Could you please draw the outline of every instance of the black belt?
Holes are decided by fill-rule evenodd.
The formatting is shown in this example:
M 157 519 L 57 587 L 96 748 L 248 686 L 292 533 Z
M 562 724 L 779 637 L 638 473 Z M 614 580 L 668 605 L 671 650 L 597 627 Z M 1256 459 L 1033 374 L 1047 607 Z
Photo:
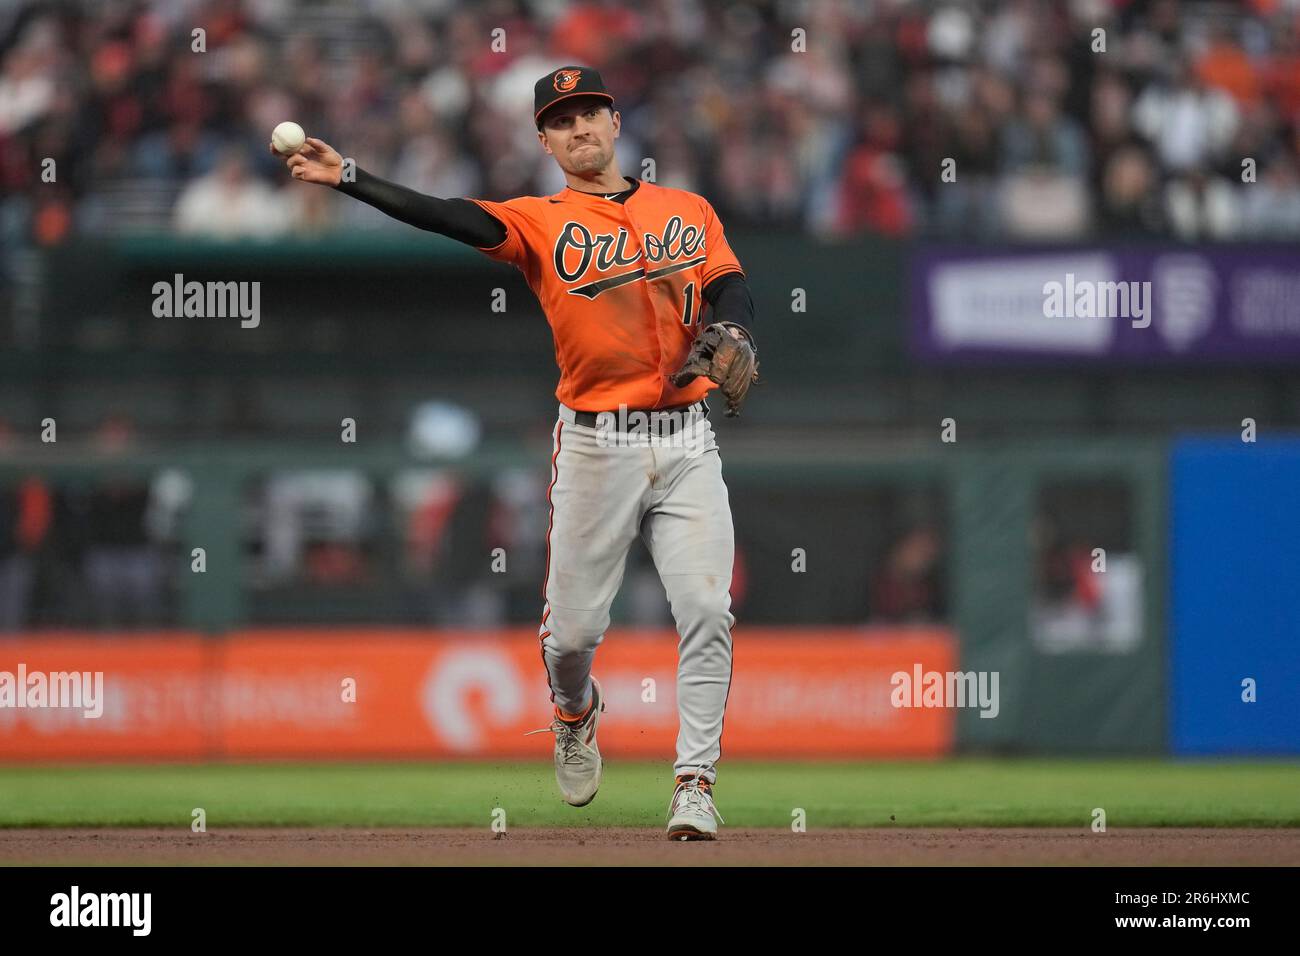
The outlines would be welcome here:
M 698 402 L 666 408 L 601 412 L 573 411 L 574 424 L 596 429 L 600 426 L 602 417 L 605 422 L 613 422 L 617 428 L 617 433 L 625 432 L 629 426 L 635 431 L 638 427 L 647 428 L 653 433 L 662 436 L 673 434 L 697 418 L 706 417 L 709 413 L 707 402 L 702 399 Z M 666 413 L 688 413 L 665 417 Z M 695 413 L 689 412 L 699 406 Z

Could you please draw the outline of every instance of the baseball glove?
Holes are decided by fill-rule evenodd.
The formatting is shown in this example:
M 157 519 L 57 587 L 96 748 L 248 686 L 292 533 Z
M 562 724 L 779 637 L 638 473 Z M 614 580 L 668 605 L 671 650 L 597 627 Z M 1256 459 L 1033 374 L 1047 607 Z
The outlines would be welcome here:
M 752 384 L 758 383 L 758 359 L 752 333 L 737 323 L 724 321 L 709 325 L 699 333 L 692 344 L 685 363 L 670 379 L 678 389 L 688 384 L 700 375 L 705 375 L 720 387 L 727 404 L 726 417 L 737 417 Z M 727 329 L 736 329 L 741 338 L 733 336 Z

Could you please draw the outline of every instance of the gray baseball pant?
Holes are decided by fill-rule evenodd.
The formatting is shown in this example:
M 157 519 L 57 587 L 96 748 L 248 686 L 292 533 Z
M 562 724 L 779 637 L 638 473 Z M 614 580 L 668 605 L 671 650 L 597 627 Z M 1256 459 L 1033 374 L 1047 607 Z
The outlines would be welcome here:
M 666 589 L 679 636 L 677 686 L 679 721 L 675 775 L 699 772 L 705 780 L 714 781 L 732 665 L 730 594 L 734 554 L 734 535 L 727 490 L 711 425 L 701 410 L 681 432 L 661 437 L 576 424 L 573 410 L 562 404 L 554 432 L 545 605 L 539 633 L 553 701 L 566 714 L 583 714 L 591 702 L 590 678 L 594 654 L 610 623 L 609 610 L 623 579 L 627 554 L 638 534 L 645 542 Z

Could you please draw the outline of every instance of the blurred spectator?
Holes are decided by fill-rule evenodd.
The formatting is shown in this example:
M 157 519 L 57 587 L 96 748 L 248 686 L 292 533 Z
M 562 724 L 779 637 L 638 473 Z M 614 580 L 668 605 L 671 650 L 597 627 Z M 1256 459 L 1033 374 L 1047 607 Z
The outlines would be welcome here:
M 882 568 L 872 578 L 870 600 L 872 619 L 893 622 L 932 622 L 942 620 L 945 613 L 942 574 L 943 549 L 939 533 L 930 527 L 917 527 L 903 534 L 888 552 Z
M 492 481 L 493 498 L 488 519 L 487 544 L 490 553 L 496 553 L 497 547 L 508 562 L 507 573 L 493 576 L 506 597 L 508 620 L 531 620 L 536 614 L 538 593 L 537 582 L 545 576 L 547 556 L 547 536 L 549 528 L 548 475 L 531 469 L 510 469 L 497 474 Z
M 1258 182 L 1244 189 L 1244 199 L 1241 210 L 1241 225 L 1243 234 L 1255 239 L 1286 239 L 1300 234 L 1300 181 L 1295 160 L 1290 155 L 1280 155 L 1263 170 Z
M 1185 65 L 1177 62 L 1171 67 L 1173 76 L 1167 81 L 1159 80 L 1146 87 L 1134 105 L 1134 123 L 1139 132 L 1154 144 L 1162 166 L 1175 173 L 1189 171 L 1219 161 L 1232 138 L 1239 120 L 1239 111 L 1229 96 L 1198 82 Z
M 1082 238 L 1089 224 L 1089 206 L 1086 185 L 1082 179 L 1039 168 L 1031 168 L 1020 174 L 1004 179 L 998 198 L 1001 229 L 1014 238 L 1044 241 Z
M 37 478 L 28 478 L 13 488 L 0 488 L 0 633 L 16 632 L 29 624 L 29 612 L 33 590 L 35 567 L 34 554 L 43 543 L 49 531 L 52 517 L 52 497 L 47 487 Z
M 56 73 L 60 58 L 58 30 L 52 20 L 41 20 L 32 23 L 6 55 L 0 67 L 0 136 L 12 135 L 31 128 L 52 110 L 58 90 Z
M 1235 186 L 1222 177 L 1199 170 L 1194 170 L 1172 181 L 1166 189 L 1166 214 L 1176 236 L 1186 241 L 1227 239 L 1237 235 L 1240 230 L 1240 214 L 1238 194 Z
M 145 518 L 149 503 L 148 482 L 110 480 L 95 489 L 89 496 L 86 508 L 86 544 L 84 570 L 95 626 L 114 629 L 158 624 L 162 618 L 164 583 L 160 558 L 147 532 Z
M 250 177 L 247 163 L 242 150 L 233 148 L 223 152 L 212 172 L 190 183 L 178 198 L 176 206 L 176 228 L 179 233 L 226 239 L 240 237 L 269 237 L 287 232 L 293 223 L 276 193 L 268 186 Z
M 26 623 L 31 587 L 31 570 L 29 560 L 21 554 L 17 543 L 18 507 L 17 495 L 10 489 L 0 489 L 0 633 L 16 632 Z
M 850 149 L 844 162 L 838 187 L 837 212 L 832 232 L 839 235 L 853 235 L 865 230 L 885 235 L 900 236 L 911 232 L 913 217 L 904 168 L 897 152 L 901 144 L 900 122 L 896 112 L 889 105 L 876 103 L 869 106 L 864 112 L 857 141 Z
M 1212 25 L 1212 36 L 1208 47 L 1195 61 L 1195 72 L 1198 79 L 1204 86 L 1220 90 L 1230 95 L 1243 107 L 1253 103 L 1260 94 L 1259 76 L 1255 65 L 1240 44 L 1233 37 L 1225 24 L 1219 22 Z
M 1086 542 L 1065 531 L 1066 525 L 1105 529 L 1107 538 L 1117 530 L 1128 531 L 1126 515 L 1112 504 L 1103 517 L 1087 515 L 1087 509 L 1096 506 L 1097 498 L 1086 495 L 1065 497 L 1057 494 L 1051 507 L 1038 512 L 1031 523 L 1030 532 L 1034 576 L 1029 617 L 1029 635 L 1036 648 L 1051 653 L 1086 650 L 1129 653 L 1143 638 L 1142 566 L 1138 557 L 1116 542 L 1095 551 L 1097 536 L 1089 535 Z
M 203 129 L 196 120 L 185 118 L 167 128 L 152 132 L 141 138 L 134 151 L 133 168 L 136 174 L 153 180 L 176 181 L 205 176 L 211 172 L 222 143 L 216 135 Z
M 1103 172 L 1099 225 L 1101 233 L 1114 237 L 1156 235 L 1164 230 L 1164 211 L 1160 202 L 1160 187 L 1155 166 L 1146 150 L 1135 144 L 1117 148 L 1110 156 Z
M 1084 137 L 1075 122 L 1061 113 L 1059 102 L 1051 92 L 1041 88 L 1029 90 L 1024 96 L 1022 111 L 1002 129 L 1000 165 L 1003 174 L 1002 209 L 1005 230 L 1015 237 L 1043 239 L 1077 237 L 1087 228 L 1089 217 L 1086 179 L 1087 155 Z
M 1041 90 L 1031 90 L 1025 94 L 1022 113 L 1004 127 L 1001 148 L 1001 164 L 1004 174 L 1013 175 L 1028 168 L 1056 173 L 1066 177 L 1081 177 L 1087 169 L 1087 152 L 1083 135 L 1075 122 L 1061 114 L 1059 103 L 1051 94 Z
M 987 114 L 978 110 L 969 110 L 958 115 L 950 142 L 950 150 L 954 164 L 954 178 L 935 190 L 935 203 L 931 230 L 935 234 L 953 238 L 965 238 L 996 234 L 998 209 L 995 200 L 995 189 L 998 157 L 994 128 Z
M 160 624 L 163 617 L 166 580 L 161 556 L 150 532 L 149 520 L 151 497 L 150 480 L 108 476 L 85 496 L 82 518 L 84 541 L 83 572 L 95 626 L 107 628 L 128 628 Z M 103 422 L 93 438 L 98 452 L 112 456 L 131 448 L 135 430 L 129 420 L 114 415 Z
M 435 589 L 438 599 L 437 622 L 443 626 L 486 628 L 504 624 L 506 611 L 506 597 L 498 586 L 501 576 L 491 572 L 492 531 L 490 520 L 494 502 L 491 488 L 486 483 L 461 480 L 458 500 L 447 526 L 442 560 L 435 573 Z M 504 556 L 508 571 L 511 554 L 507 551 Z
M 1102 167 L 1114 151 L 1132 143 L 1133 135 L 1131 119 L 1132 95 L 1126 83 L 1117 74 L 1107 73 L 1098 76 L 1093 85 L 1088 105 L 1095 162 Z
M 303 576 L 320 582 L 356 581 L 363 573 L 363 564 L 356 556 L 366 536 L 374 494 L 372 482 L 366 475 L 344 470 L 279 472 L 268 480 L 262 502 L 262 540 L 264 549 L 261 573 L 267 582 L 282 582 Z

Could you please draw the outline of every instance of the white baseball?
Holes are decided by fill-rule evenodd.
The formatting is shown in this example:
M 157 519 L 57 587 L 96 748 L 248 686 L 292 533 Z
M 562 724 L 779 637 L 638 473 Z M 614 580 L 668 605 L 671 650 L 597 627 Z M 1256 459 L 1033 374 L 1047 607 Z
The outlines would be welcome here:
M 295 122 L 287 121 L 277 125 L 273 131 L 271 139 L 273 145 L 278 152 L 286 156 L 294 154 L 302 147 L 306 139 L 304 129 Z

